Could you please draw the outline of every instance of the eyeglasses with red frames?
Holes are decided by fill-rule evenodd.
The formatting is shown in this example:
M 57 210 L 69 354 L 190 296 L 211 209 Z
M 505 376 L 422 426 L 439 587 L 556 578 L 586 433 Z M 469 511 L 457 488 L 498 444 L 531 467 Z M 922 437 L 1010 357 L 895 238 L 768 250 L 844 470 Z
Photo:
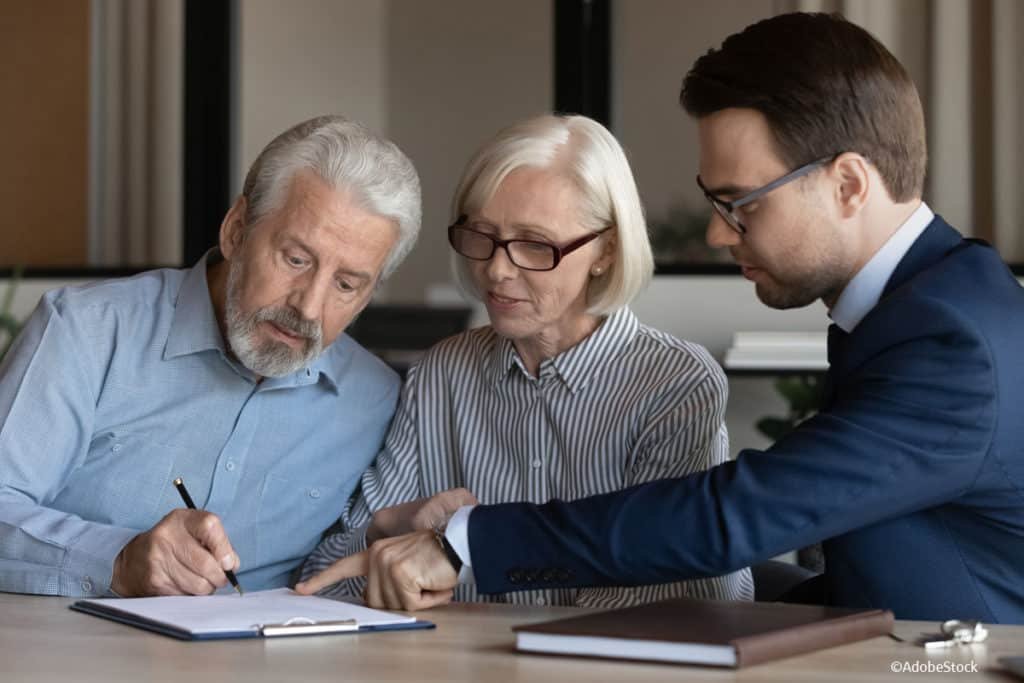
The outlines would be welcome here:
M 612 226 L 606 227 L 600 231 L 589 233 L 567 244 L 561 246 L 537 240 L 526 240 L 522 239 L 500 240 L 488 234 L 466 227 L 467 215 L 461 215 L 456 222 L 448 227 L 448 239 L 454 250 L 461 255 L 472 260 L 485 261 L 491 259 L 498 248 L 503 248 L 511 262 L 521 269 L 535 271 L 545 271 L 554 270 L 565 256 L 596 239 Z

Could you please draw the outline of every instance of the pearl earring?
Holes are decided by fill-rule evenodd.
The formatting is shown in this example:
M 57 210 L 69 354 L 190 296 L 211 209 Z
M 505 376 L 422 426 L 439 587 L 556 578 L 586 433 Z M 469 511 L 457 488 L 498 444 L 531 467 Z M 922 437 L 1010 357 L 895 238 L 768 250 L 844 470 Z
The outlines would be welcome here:
M 591 272 L 593 276 L 600 276 L 603 272 L 603 268 L 599 266 L 594 266 L 596 267 L 592 268 Z

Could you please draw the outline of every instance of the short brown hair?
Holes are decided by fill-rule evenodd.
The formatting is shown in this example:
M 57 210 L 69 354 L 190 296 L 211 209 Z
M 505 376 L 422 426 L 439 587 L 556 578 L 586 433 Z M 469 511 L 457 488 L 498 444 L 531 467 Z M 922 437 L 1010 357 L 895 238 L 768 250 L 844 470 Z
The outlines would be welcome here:
M 749 108 L 764 114 L 773 132 L 780 157 L 792 167 L 842 152 L 857 152 L 869 160 L 878 170 L 891 199 L 900 203 L 922 196 L 927 158 L 924 117 L 918 93 L 906 70 L 892 54 L 868 32 L 837 14 L 789 13 L 761 21 L 726 39 L 719 50 L 713 49 L 696 61 L 684 80 L 680 100 L 687 113 L 699 118 L 727 108 Z

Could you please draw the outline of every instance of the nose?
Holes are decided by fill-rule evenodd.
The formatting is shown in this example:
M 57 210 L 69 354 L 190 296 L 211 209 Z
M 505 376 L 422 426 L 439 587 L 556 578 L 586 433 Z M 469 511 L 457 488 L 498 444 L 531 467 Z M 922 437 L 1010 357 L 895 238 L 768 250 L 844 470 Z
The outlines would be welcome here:
M 734 246 L 740 242 L 741 236 L 737 231 L 733 229 L 717 211 L 712 210 L 710 220 L 706 229 L 706 243 L 713 248 L 721 248 Z
M 511 261 L 505 248 L 498 247 L 495 251 L 491 258 L 486 264 L 485 271 L 488 278 L 492 281 L 496 282 L 515 277 L 518 273 L 518 267 Z
M 330 275 L 317 276 L 315 273 L 299 279 L 295 282 L 289 298 L 288 303 L 307 320 L 317 321 L 321 320 L 327 298 L 332 284 Z

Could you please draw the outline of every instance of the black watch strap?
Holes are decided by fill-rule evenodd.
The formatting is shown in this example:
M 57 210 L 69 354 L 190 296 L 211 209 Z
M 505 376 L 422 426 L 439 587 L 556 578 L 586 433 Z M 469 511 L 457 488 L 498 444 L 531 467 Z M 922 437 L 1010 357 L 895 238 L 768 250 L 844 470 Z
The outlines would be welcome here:
M 460 572 L 463 565 L 463 561 L 445 536 L 445 532 L 443 528 L 435 528 L 434 531 L 435 538 L 457 575 Z

